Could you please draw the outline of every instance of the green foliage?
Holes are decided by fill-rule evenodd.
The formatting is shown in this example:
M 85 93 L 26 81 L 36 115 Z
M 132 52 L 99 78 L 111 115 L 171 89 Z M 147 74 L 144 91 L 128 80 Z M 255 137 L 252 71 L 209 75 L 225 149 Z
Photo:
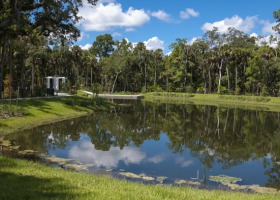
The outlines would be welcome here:
M 220 88 L 220 93 L 218 94 L 227 94 L 228 91 L 226 87 L 222 86 Z
M 195 92 L 195 88 L 193 86 L 189 85 L 187 87 L 187 92 L 190 93 L 194 93 Z
M 265 97 L 266 96 L 268 95 L 267 86 L 263 85 L 265 86 L 262 86 L 260 95 Z
M 143 86 L 141 90 L 141 93 L 146 93 L 147 91 L 147 90 L 146 86 Z
M 15 93 L 12 86 L 13 83 L 12 76 L 8 74 L 9 75 L 6 75 L 4 82 L 3 80 L 4 84 L 4 98 L 11 98 L 15 96 Z
M 234 94 L 236 95 L 240 95 L 240 90 L 241 90 L 239 86 L 238 85 L 235 89 Z
M 154 85 L 149 87 L 148 88 L 147 92 L 163 92 L 163 89 L 158 85 Z
M 103 91 L 102 86 L 102 85 L 97 82 L 94 82 L 91 87 L 91 90 L 93 93 L 94 94 L 97 96 L 99 94 Z
M 31 91 L 32 95 L 44 95 L 45 77 L 50 75 L 65 76 L 67 80 L 67 91 L 74 94 L 71 90 L 71 86 L 78 88 L 91 88 L 92 83 L 99 83 L 105 92 L 119 92 L 123 91 L 137 93 L 141 92 L 158 91 L 200 93 L 215 93 L 219 90 L 219 94 L 233 93 L 237 95 L 249 94 L 260 95 L 271 95 L 276 96 L 279 89 L 280 76 L 279 59 L 280 52 L 278 48 L 269 47 L 277 39 L 271 35 L 269 42 L 258 45 L 257 39 L 241 31 L 231 28 L 223 35 L 217 28 L 207 31 L 204 36 L 192 43 L 183 38 L 179 38 L 171 45 L 172 51 L 170 55 L 163 56 L 162 50 L 148 50 L 143 42 L 139 42 L 135 47 L 125 39 L 119 40 L 114 40 L 110 33 L 98 36 L 89 50 L 83 50 L 80 46 L 71 46 L 71 41 L 66 39 L 66 35 L 73 39 L 79 36 L 79 31 L 73 25 L 81 18 L 77 16 L 78 6 L 82 5 L 82 1 L 53 1 L 31 2 L 16 1 L 20 9 L 25 8 L 24 12 L 19 12 L 21 21 L 16 22 L 13 18 L 10 24 L 0 29 L 2 55 L 10 55 L 3 58 L 3 74 L 0 74 L 0 79 L 4 79 L 8 72 L 13 71 L 13 83 L 10 91 L 16 91 L 20 84 L 20 97 L 28 96 L 26 91 Z M 0 19 L 7 20 L 16 13 L 15 7 L 4 1 L 1 12 Z M 277 22 L 276 31 L 279 24 L 279 11 L 275 11 L 274 16 Z M 10 92 L 0 83 L 0 88 L 5 88 L 5 98 Z M 48 43 L 50 38 L 54 45 L 53 49 L 49 47 Z M 26 32 L 27 36 L 23 36 L 21 31 Z M 96 0 L 88 0 L 94 4 Z M 48 9 L 42 9 L 46 5 Z M 6 33 L 12 33 L 13 37 Z M 39 6 L 37 10 L 33 7 Z M 63 20 L 68 23 L 63 24 Z M 51 35 L 55 37 L 45 37 Z M 2 48 L 8 46 L 10 48 Z
M 196 91 L 196 93 L 200 94 L 204 94 L 205 92 L 205 91 L 204 87 L 198 87 Z

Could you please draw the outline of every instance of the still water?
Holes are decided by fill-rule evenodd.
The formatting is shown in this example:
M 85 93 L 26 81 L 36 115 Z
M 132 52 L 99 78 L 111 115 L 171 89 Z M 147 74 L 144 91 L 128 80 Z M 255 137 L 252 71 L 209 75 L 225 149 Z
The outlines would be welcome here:
M 48 157 L 65 158 L 73 160 L 80 165 L 86 165 L 89 173 L 105 173 L 119 178 L 151 183 L 178 184 L 184 183 L 197 186 L 210 187 L 221 187 L 221 183 L 214 181 L 213 177 L 223 175 L 238 178 L 238 182 L 230 182 L 242 185 L 257 185 L 280 189 L 280 113 L 232 108 L 195 105 L 185 105 L 157 104 L 138 101 L 125 101 L 119 103 L 116 108 L 105 112 L 99 112 L 93 115 L 81 118 L 53 124 L 10 135 L 6 137 L 15 145 L 19 145 L 21 150 L 30 149 L 42 153 Z

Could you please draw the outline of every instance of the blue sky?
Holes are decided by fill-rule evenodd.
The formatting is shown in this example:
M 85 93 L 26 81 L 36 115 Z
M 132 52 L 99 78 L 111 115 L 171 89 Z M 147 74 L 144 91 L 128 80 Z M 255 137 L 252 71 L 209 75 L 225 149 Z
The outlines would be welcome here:
M 97 36 L 108 33 L 118 40 L 125 38 L 134 43 L 139 42 L 145 42 L 148 49 L 154 49 L 161 48 L 166 53 L 170 52 L 169 45 L 178 38 L 185 38 L 191 42 L 194 38 L 203 36 L 204 32 L 215 26 L 219 28 L 220 32 L 225 32 L 228 27 L 233 27 L 242 31 L 248 34 L 267 36 L 275 33 L 270 29 L 275 23 L 273 16 L 273 11 L 280 9 L 280 4 L 279 0 L 189 0 L 175 0 L 171 1 L 163 0 L 100 0 L 96 7 L 91 7 L 85 4 L 83 8 L 80 8 L 80 14 L 84 19 L 77 25 L 82 32 L 82 36 L 75 45 L 80 45 L 83 49 L 87 49 L 93 43 Z

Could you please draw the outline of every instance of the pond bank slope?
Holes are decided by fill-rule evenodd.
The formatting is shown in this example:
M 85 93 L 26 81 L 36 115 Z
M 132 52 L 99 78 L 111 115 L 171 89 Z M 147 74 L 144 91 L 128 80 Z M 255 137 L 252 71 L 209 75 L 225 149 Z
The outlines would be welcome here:
M 64 199 L 80 199 L 78 200 L 91 199 L 105 200 L 112 199 L 118 199 L 122 200 L 127 199 L 146 199 L 144 200 L 152 199 L 157 200 L 168 199 L 172 199 L 176 200 L 181 199 L 211 199 L 215 200 L 220 199 L 232 199 L 236 200 L 251 199 L 267 199 L 271 200 L 275 199 L 279 199 L 279 196 L 273 195 L 247 194 L 239 192 L 235 192 L 214 190 L 209 191 L 205 190 L 192 189 L 187 187 L 176 187 L 156 185 L 146 185 L 119 180 L 104 176 L 67 171 L 57 168 L 49 167 L 39 163 L 0 156 L 0 199 L 7 199 L 11 200 L 22 199 L 35 199 L 33 200 L 55 199 L 59 200 Z
M 108 110 L 113 105 L 105 100 L 99 99 L 86 98 L 73 96 L 71 97 L 49 98 L 23 99 L 18 102 L 18 106 L 15 106 L 16 102 L 14 100 L 12 103 L 13 107 L 21 110 L 25 113 L 23 117 L 14 117 L 7 119 L 0 119 L 0 135 L 6 134 L 25 129 L 29 129 L 35 127 L 45 124 L 56 122 L 69 119 L 74 118 L 80 117 L 97 111 Z M 0 105 L 4 106 L 9 107 L 9 101 L 1 101 Z
M 238 108 L 251 109 L 264 110 L 269 111 L 280 112 L 280 97 L 266 97 L 256 96 L 234 95 L 229 95 L 207 94 L 201 94 L 179 93 L 157 92 L 152 92 L 144 94 L 144 99 L 145 101 L 161 103 L 168 103 L 183 104 L 190 103 L 200 105 L 206 105 L 221 106 Z

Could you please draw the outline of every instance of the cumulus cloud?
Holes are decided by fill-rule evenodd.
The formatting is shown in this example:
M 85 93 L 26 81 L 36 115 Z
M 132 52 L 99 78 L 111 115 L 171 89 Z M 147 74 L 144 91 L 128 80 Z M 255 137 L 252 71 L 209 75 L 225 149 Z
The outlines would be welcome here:
M 148 39 L 150 40 L 144 41 L 144 45 L 145 44 L 147 49 L 150 50 L 155 50 L 160 49 L 164 50 L 164 41 L 161 40 L 157 37 L 151 37 L 153 38 Z
M 116 1 L 114 0 L 99 0 L 98 3 L 114 3 Z
M 126 11 L 123 11 L 121 4 L 114 3 L 102 4 L 104 3 L 99 3 L 93 7 L 86 4 L 80 9 L 79 14 L 83 19 L 79 24 L 84 31 L 105 31 L 117 27 L 131 28 L 141 26 L 146 23 L 150 20 L 150 16 L 142 9 L 135 9 L 131 7 Z
M 217 27 L 221 34 L 222 33 L 226 33 L 230 27 L 237 29 L 246 33 L 249 33 L 255 26 L 255 25 L 258 21 L 258 20 L 257 16 L 249 16 L 244 19 L 236 15 L 230 18 L 225 18 L 224 20 L 218 21 L 211 23 L 206 23 L 202 26 L 202 30 L 206 32 L 206 31 L 211 30 L 214 28 L 212 27 Z
M 256 44 L 260 46 L 263 46 L 261 45 L 265 44 L 273 48 L 276 48 L 278 46 L 278 42 L 280 39 L 279 37 L 277 42 L 277 38 L 276 40 L 272 40 L 272 35 L 267 36 L 263 37 L 258 35 L 259 34 L 253 33 L 249 35 L 251 36 L 249 37 L 255 37 L 256 39 Z
M 92 44 L 87 43 L 86 45 L 80 45 L 81 49 L 85 50 L 89 50 L 92 45 Z
M 117 32 L 115 32 L 111 35 L 114 37 L 121 37 L 123 35 Z
M 189 8 L 185 9 L 186 10 L 180 12 L 180 17 L 183 19 L 187 19 L 193 17 L 197 17 L 199 16 L 199 12 L 198 12 L 191 8 Z
M 102 151 L 96 150 L 94 146 L 91 142 L 87 141 L 80 144 L 82 145 L 72 147 L 69 152 L 69 157 L 73 159 L 77 159 L 83 162 L 84 163 L 90 163 L 99 168 L 101 167 L 110 168 L 117 167 L 120 161 L 123 161 L 126 165 L 133 164 L 138 164 L 146 158 L 146 154 L 140 151 L 139 148 L 133 147 L 124 147 L 122 151 L 117 147 L 111 147 L 109 151 Z
M 166 11 L 159 10 L 158 11 L 150 12 L 150 15 L 162 21 L 166 22 L 170 22 L 171 20 L 171 19 L 170 15 L 165 12 Z
M 183 158 L 177 158 L 176 161 L 176 163 L 181 165 L 181 167 L 185 168 L 183 167 L 187 167 L 193 164 L 193 161 L 191 160 L 187 160 Z
M 162 162 L 166 159 L 166 155 L 158 155 L 154 156 L 150 158 L 147 159 L 147 161 L 152 163 L 157 164 Z
M 127 32 L 131 32 L 135 31 L 135 29 L 131 27 L 127 28 L 124 30 Z
M 275 34 L 275 31 L 271 28 L 274 26 L 278 24 L 275 22 L 271 23 L 268 21 L 262 21 L 259 23 L 263 24 L 262 33 L 266 35 L 268 34 L 273 35 Z

